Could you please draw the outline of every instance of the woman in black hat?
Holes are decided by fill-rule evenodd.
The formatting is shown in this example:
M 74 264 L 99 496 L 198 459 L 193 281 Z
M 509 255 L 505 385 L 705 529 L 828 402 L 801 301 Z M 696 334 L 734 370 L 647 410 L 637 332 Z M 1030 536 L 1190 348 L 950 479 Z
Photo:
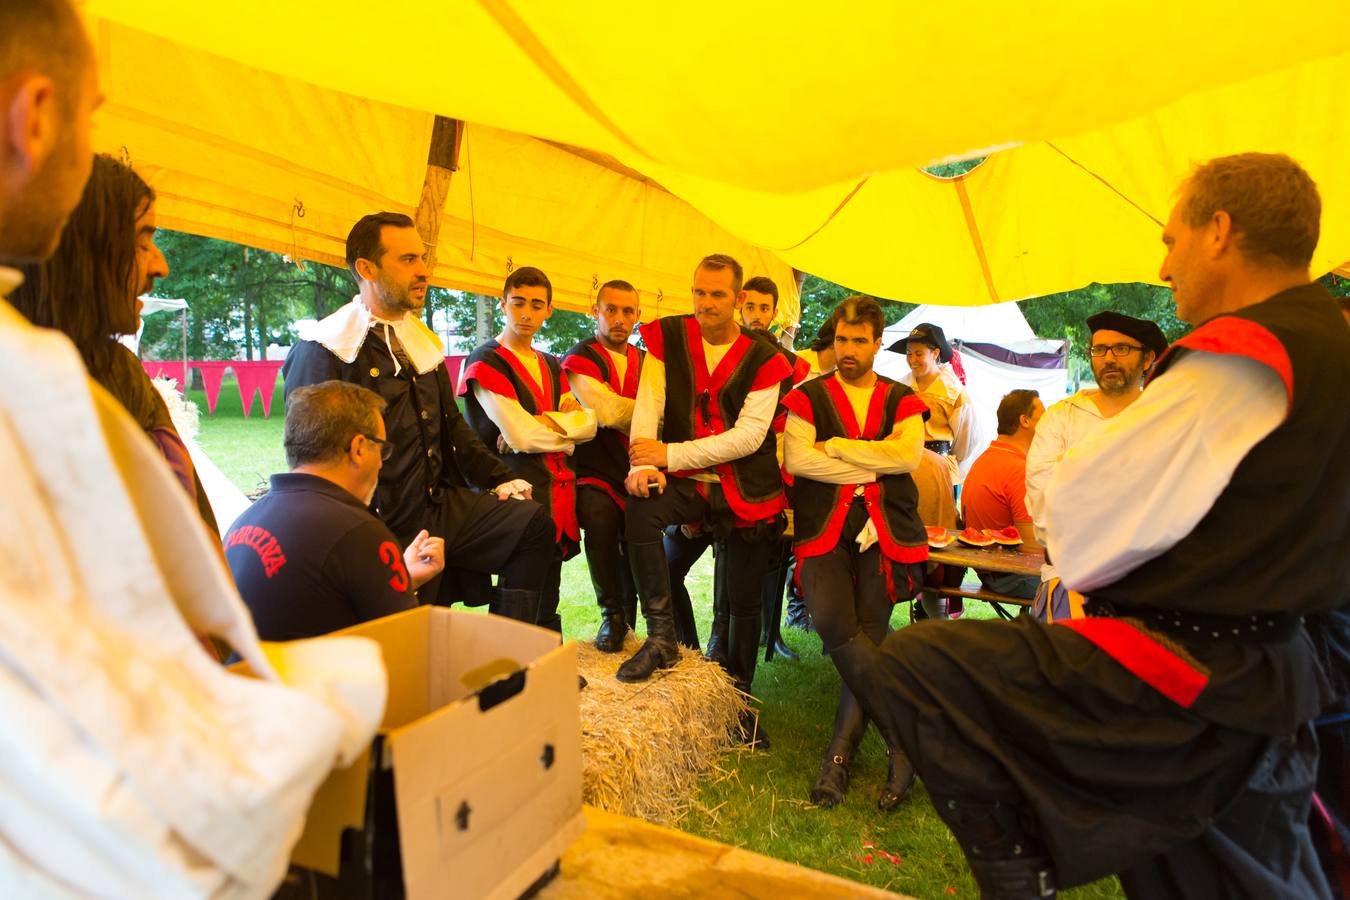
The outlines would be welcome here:
M 955 372 L 947 365 L 953 358 L 953 350 L 940 326 L 929 323 L 920 323 L 907 336 L 890 347 L 892 351 L 905 353 L 911 372 L 899 380 L 912 387 L 929 408 L 930 414 L 926 424 L 926 447 L 947 458 L 952 474 L 953 484 L 960 484 L 978 449 L 974 445 L 974 412 L 969 397 Z

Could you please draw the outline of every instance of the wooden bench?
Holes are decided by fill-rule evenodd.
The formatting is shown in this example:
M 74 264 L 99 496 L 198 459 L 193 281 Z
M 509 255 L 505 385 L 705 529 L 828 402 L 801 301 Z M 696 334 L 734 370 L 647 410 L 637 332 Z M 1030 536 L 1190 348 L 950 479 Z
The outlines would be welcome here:
M 1031 600 L 1005 595 L 984 589 L 966 590 L 958 588 L 940 587 L 931 588 L 927 587 L 922 589 L 921 594 L 931 597 L 939 596 L 947 598 L 976 599 L 989 603 L 1000 617 L 1006 620 L 1012 620 L 1015 616 L 1004 608 L 1002 604 L 1007 604 L 1026 608 L 1030 608 L 1032 604 Z

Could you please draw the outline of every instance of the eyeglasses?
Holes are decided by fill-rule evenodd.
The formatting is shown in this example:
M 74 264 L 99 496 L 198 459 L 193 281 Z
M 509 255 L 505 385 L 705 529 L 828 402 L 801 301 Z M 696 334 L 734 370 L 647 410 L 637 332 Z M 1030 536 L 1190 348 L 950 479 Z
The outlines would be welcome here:
M 1111 345 L 1091 345 L 1088 349 L 1090 355 L 1095 358 L 1099 358 L 1105 356 L 1109 350 L 1114 357 L 1125 357 L 1131 353 L 1144 350 L 1143 346 L 1124 343 L 1119 343 Z
M 394 445 L 390 440 L 378 438 L 366 433 L 361 433 L 363 437 L 379 446 L 381 461 L 388 461 L 391 457 L 394 449 Z

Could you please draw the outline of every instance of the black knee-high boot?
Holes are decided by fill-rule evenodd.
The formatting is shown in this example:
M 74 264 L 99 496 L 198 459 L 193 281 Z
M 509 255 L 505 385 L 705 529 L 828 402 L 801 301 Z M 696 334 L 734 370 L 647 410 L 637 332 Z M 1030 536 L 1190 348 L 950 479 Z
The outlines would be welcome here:
M 811 801 L 827 809 L 842 802 L 847 792 L 849 777 L 849 766 L 866 727 L 866 719 L 861 707 L 846 684 L 841 681 L 839 701 L 837 706 L 832 739 L 821 765 L 820 773 L 810 795 Z
M 934 794 L 932 798 L 934 806 L 964 851 L 971 870 L 985 900 L 1044 900 L 1057 896 L 1052 864 L 1036 834 L 1035 822 L 1017 804 L 966 797 Z
M 641 648 L 619 667 L 616 678 L 624 682 L 639 682 L 647 680 L 656 670 L 673 666 L 679 659 L 671 606 L 669 573 L 662 542 L 628 543 L 629 558 L 647 626 L 647 637 Z
M 889 701 L 882 690 L 880 681 L 874 673 L 880 655 L 879 650 L 869 637 L 860 632 L 847 642 L 831 650 L 830 654 L 842 679 L 854 693 L 868 718 L 875 722 L 888 748 L 889 768 L 887 783 L 878 800 L 878 807 L 886 812 L 893 809 L 903 801 L 912 788 L 915 778 L 915 771 L 898 738 L 898 732 L 890 716 Z
M 597 649 L 607 653 L 619 652 L 622 648 L 630 624 L 625 618 L 624 601 L 624 581 L 621 568 L 626 562 L 620 555 L 619 544 L 615 542 L 592 540 L 588 538 L 584 543 L 585 555 L 597 602 L 601 612 L 601 623 L 594 642 Z

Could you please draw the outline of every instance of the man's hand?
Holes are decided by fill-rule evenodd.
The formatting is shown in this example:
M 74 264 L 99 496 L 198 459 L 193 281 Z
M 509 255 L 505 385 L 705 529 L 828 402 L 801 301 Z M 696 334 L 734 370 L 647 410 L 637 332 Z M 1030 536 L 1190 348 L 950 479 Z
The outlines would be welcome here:
M 565 429 L 549 416 L 546 414 L 540 414 L 533 417 L 538 421 L 559 435 L 566 435 Z
M 444 551 L 445 547 L 443 538 L 429 536 L 429 532 L 423 528 L 404 551 L 404 561 L 414 589 L 418 588 L 442 572 L 445 566 Z
M 655 469 L 640 469 L 629 474 L 625 481 L 625 487 L 630 495 L 645 498 L 651 496 L 653 492 L 657 494 L 663 493 L 667 483 L 665 474 Z
M 520 499 L 532 500 L 532 487 L 529 482 L 523 479 L 516 479 L 497 486 L 494 490 L 500 502 L 510 499 L 514 496 Z
M 653 466 L 664 469 L 667 465 L 667 444 L 650 438 L 636 438 L 631 441 L 629 447 L 630 465 L 635 466 Z
M 570 393 L 563 395 L 560 402 L 558 411 L 562 413 L 566 413 L 579 411 L 583 408 L 574 395 Z
M 504 434 L 499 434 L 496 443 L 496 447 L 498 455 L 507 455 L 513 453 L 513 449 L 507 441 Z

